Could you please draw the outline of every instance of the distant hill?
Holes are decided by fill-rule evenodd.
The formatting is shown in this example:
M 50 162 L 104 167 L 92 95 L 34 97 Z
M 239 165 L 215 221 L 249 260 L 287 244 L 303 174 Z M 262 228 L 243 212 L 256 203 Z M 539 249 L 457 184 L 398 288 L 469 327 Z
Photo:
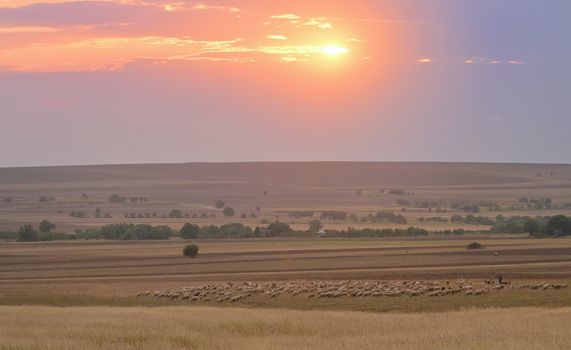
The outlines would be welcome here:
M 0 168 L 0 184 L 16 184 L 147 180 L 188 180 L 192 181 L 262 183 L 307 186 L 379 186 L 392 187 L 485 185 L 527 183 L 541 181 L 569 181 L 571 177 L 571 165 L 456 163 L 378 163 L 356 162 L 311 162 L 279 163 L 197 163 L 175 164 L 111 165 L 14 168 Z

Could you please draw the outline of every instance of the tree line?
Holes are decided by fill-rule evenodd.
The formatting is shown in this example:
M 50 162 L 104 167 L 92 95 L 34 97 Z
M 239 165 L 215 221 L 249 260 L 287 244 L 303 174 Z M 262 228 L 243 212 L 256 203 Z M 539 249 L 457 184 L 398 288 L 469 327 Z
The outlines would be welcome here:
M 99 228 L 79 229 L 71 234 L 56 232 L 56 225 L 46 220 L 42 221 L 37 229 L 31 225 L 24 225 L 16 232 L 0 232 L 0 239 L 7 240 L 16 240 L 26 242 L 60 240 L 99 240 L 103 239 L 112 240 L 165 240 L 176 236 L 184 239 L 249 238 L 290 237 L 310 237 L 318 234 L 333 237 L 412 237 L 434 235 L 459 235 L 480 233 L 495 233 L 520 234 L 527 233 L 534 237 L 556 237 L 571 236 L 571 218 L 563 215 L 539 217 L 516 216 L 508 218 L 498 216 L 493 226 L 488 231 L 459 229 L 453 230 L 429 231 L 423 228 L 416 227 L 389 229 L 374 229 L 370 228 L 360 229 L 351 228 L 344 230 L 330 230 L 322 231 L 324 225 L 318 220 L 312 220 L 308 231 L 295 231 L 286 223 L 277 221 L 269 223 L 266 227 L 251 227 L 238 223 L 225 224 L 220 226 L 210 225 L 202 227 L 188 222 L 178 231 L 166 225 L 153 226 L 146 224 L 138 224 L 126 223 L 105 225 Z

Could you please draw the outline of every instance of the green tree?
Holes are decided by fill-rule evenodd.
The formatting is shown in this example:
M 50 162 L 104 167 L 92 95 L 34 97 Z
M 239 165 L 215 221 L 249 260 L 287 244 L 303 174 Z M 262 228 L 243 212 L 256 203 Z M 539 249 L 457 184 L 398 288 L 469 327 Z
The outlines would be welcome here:
M 524 231 L 532 235 L 532 236 L 535 235 L 539 232 L 540 227 L 537 221 L 532 219 L 530 219 L 526 221 L 523 227 Z
M 55 224 L 52 223 L 47 220 L 44 220 L 40 222 L 39 227 L 39 231 L 43 233 L 48 233 L 55 229 L 56 228 Z
M 154 228 L 155 236 L 159 238 L 157 239 L 162 239 L 166 240 L 167 239 L 171 236 L 173 235 L 173 230 L 168 226 L 164 225 L 160 225 L 155 227 Z
M 230 207 L 226 207 L 225 209 L 224 207 L 223 215 L 227 217 L 231 217 L 235 216 L 235 211 L 234 209 Z
M 311 220 L 309 224 L 309 231 L 315 233 L 320 231 L 324 227 L 323 223 L 319 220 L 317 219 L 313 219 L 315 220 Z
M 25 242 L 39 241 L 39 233 L 30 225 L 25 225 L 21 227 L 20 228 L 17 233 L 18 239 L 18 241 Z
M 109 196 L 109 202 L 116 203 L 124 203 L 126 200 L 126 198 L 118 195 L 116 194 Z
M 291 232 L 291 228 L 288 224 L 277 221 L 268 225 L 268 229 L 275 235 L 280 235 Z
M 200 227 L 197 225 L 189 223 L 185 223 L 183 227 L 181 228 L 180 232 L 180 236 L 185 239 L 193 239 L 197 238 L 200 232 Z
M 182 218 L 183 216 L 183 214 L 181 210 L 176 209 L 172 209 L 169 214 L 168 216 L 171 218 Z
M 199 252 L 199 248 L 197 245 L 193 244 L 188 244 L 190 245 L 186 245 L 183 249 L 183 254 L 186 256 L 191 257 L 193 258 L 197 256 Z
M 217 200 L 215 203 L 215 207 L 218 209 L 223 209 L 225 206 L 225 202 L 221 200 Z
M 546 234 L 549 236 L 557 236 L 555 237 L 562 236 L 571 235 L 571 218 L 563 215 L 558 215 L 551 217 L 547 223 L 546 230 Z

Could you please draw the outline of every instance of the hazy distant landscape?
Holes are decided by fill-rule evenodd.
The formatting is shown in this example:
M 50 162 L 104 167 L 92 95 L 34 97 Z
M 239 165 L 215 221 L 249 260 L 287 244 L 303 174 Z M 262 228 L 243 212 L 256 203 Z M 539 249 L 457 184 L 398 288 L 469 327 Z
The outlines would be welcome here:
M 521 215 L 540 216 L 571 212 L 571 166 L 563 165 L 417 163 L 260 163 L 204 164 L 145 165 L 123 165 L 0 169 L 0 221 L 3 230 L 16 230 L 23 224 L 36 224 L 44 218 L 54 223 L 59 231 L 70 233 L 76 229 L 123 222 L 165 224 L 177 229 L 189 221 L 201 225 L 237 222 L 254 227 L 276 220 L 287 222 L 298 230 L 306 230 L 310 219 L 321 219 L 322 212 L 346 212 L 346 219 L 324 219 L 325 228 L 340 229 L 351 227 L 397 227 L 420 226 L 435 230 L 462 228 L 470 230 L 489 229 L 475 223 L 449 222 L 452 215 L 471 215 L 488 217 Z M 404 216 L 408 222 L 399 225 L 382 220 L 362 222 L 363 218 L 381 211 L 390 211 Z M 214 208 L 219 199 L 236 212 L 232 217 L 224 216 L 222 208 Z M 110 202 L 112 195 L 123 197 L 123 202 Z M 181 217 L 170 217 L 173 209 L 180 211 Z M 548 207 L 533 201 L 550 200 Z M 477 210 L 464 210 L 466 206 L 478 206 Z M 72 217 L 73 212 L 82 217 Z
M 311 0 L 0 0 L 0 350 L 363 350 L 571 350 L 571 104 L 569 84 L 571 68 L 571 1 L 503 0 Z

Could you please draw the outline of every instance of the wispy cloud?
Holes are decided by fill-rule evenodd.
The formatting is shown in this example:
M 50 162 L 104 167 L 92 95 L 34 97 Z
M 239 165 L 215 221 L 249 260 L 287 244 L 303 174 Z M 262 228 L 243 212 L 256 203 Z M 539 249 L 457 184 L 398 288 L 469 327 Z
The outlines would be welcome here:
M 472 57 L 465 60 L 464 61 L 465 64 L 475 65 L 476 64 L 485 64 L 498 65 L 502 64 L 519 65 L 524 64 L 524 62 L 520 60 L 516 60 L 512 59 L 512 60 L 503 61 L 496 59 L 491 59 L 483 57 Z
M 301 18 L 297 15 L 293 14 L 282 14 L 278 15 L 274 15 L 269 17 L 272 19 L 280 19 L 293 20 L 297 20 Z
M 306 26 L 317 27 L 323 29 L 329 29 L 333 28 L 333 25 L 329 19 L 325 17 L 307 17 L 307 18 L 293 14 L 281 14 L 279 15 L 275 15 L 268 17 L 272 20 L 275 20 L 287 23 L 291 25 L 298 26 Z M 266 24 L 271 24 L 271 22 L 266 22 Z
M 311 26 L 318 27 L 324 29 L 329 29 L 333 28 L 333 24 L 330 23 L 327 18 L 321 17 L 317 17 L 315 18 L 311 18 L 304 22 L 303 23 L 304 26 Z
M 51 33 L 58 32 L 62 30 L 61 28 L 45 27 L 39 27 L 29 26 L 31 27 L 23 26 L 18 26 L 14 27 L 0 27 L 0 34 L 12 34 L 35 33 Z
M 281 35 L 267 35 L 267 38 L 271 40 L 286 40 L 288 39 L 287 36 Z

